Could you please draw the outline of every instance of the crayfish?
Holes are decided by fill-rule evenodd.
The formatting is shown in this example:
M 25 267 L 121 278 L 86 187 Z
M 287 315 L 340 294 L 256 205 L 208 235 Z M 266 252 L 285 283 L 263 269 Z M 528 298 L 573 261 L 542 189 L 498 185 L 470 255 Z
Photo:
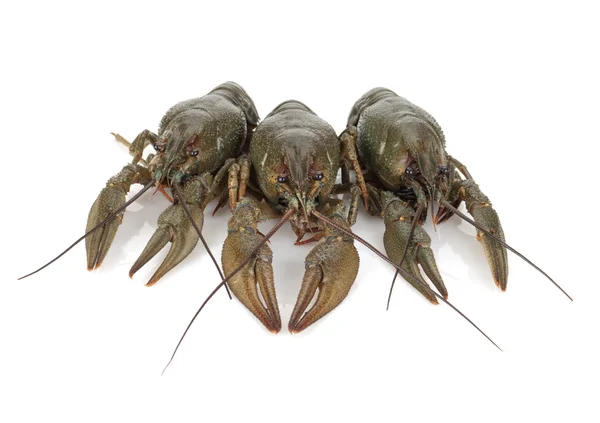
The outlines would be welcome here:
M 430 247 L 431 240 L 422 227 L 430 205 L 434 226 L 456 215 L 475 226 L 497 286 L 505 291 L 508 277 L 507 248 L 517 254 L 545 275 L 569 298 L 568 294 L 540 269 L 506 243 L 498 215 L 465 166 L 446 152 L 444 134 L 435 119 L 425 111 L 387 89 L 375 88 L 361 97 L 351 110 L 346 129 L 338 137 L 332 127 L 301 102 L 292 100 L 281 103 L 260 123 L 254 103 L 239 85 L 227 81 L 203 97 L 182 102 L 172 107 L 162 119 L 157 134 L 144 130 L 130 143 L 117 134 L 116 139 L 127 146 L 134 159 L 108 181 L 91 208 L 85 235 L 52 261 L 28 276 L 44 268 L 85 238 L 88 269 L 98 268 L 106 256 L 128 205 L 154 186 L 170 199 L 165 189 L 170 188 L 174 194 L 173 204 L 160 215 L 156 231 L 130 270 L 130 277 L 157 254 L 168 242 L 172 244 L 167 256 L 146 285 L 152 285 L 190 254 L 202 236 L 203 212 L 209 202 L 219 198 L 217 209 L 228 203 L 232 214 L 222 252 L 223 275 L 215 261 L 222 280 L 197 311 L 177 345 L 173 356 L 198 313 L 222 286 L 228 287 L 246 308 L 270 331 L 277 334 L 282 326 L 275 288 L 271 248 L 265 243 L 284 224 L 289 221 L 299 244 L 318 242 L 305 259 L 305 273 L 288 326 L 290 333 L 300 332 L 326 315 L 342 302 L 351 288 L 358 273 L 359 259 L 354 240 L 361 242 L 398 270 L 403 277 L 432 303 L 443 301 L 460 314 L 493 343 L 491 339 L 447 300 L 448 294 Z M 382 216 L 385 222 L 384 243 L 387 257 L 350 230 L 356 219 L 361 198 L 368 213 Z M 278 223 L 264 236 L 258 229 L 259 222 L 279 217 Z M 126 202 L 126 194 L 135 182 L 145 187 Z M 349 207 L 336 194 L 351 192 Z M 156 151 L 143 159 L 143 150 L 150 144 Z M 463 201 L 472 219 L 457 209 Z M 429 287 L 420 269 L 428 276 L 438 292 Z M 341 183 L 336 182 L 341 168 Z
M 172 244 L 166 257 L 146 285 L 151 286 L 189 255 L 202 236 L 203 212 L 207 204 L 226 190 L 226 175 L 258 123 L 259 117 L 253 102 L 245 91 L 237 83 L 225 82 L 202 97 L 180 102 L 169 109 L 160 122 L 158 134 L 145 129 L 130 143 L 115 133 L 116 140 L 126 145 L 134 159 L 109 180 L 93 204 L 89 213 L 86 229 L 86 234 L 53 260 L 25 277 L 37 272 L 56 260 L 85 237 L 88 270 L 96 269 L 101 265 L 109 250 L 123 217 L 125 208 L 154 185 L 174 203 L 158 217 L 158 228 L 129 272 L 130 278 L 168 243 Z M 145 186 L 127 202 L 125 197 L 132 185 L 138 183 Z M 143 150 L 150 145 L 156 151 L 143 159 Z M 164 189 L 171 188 L 176 194 L 173 201 Z
M 313 234 L 311 240 L 324 239 L 306 257 L 304 279 L 288 327 L 291 332 L 299 332 L 318 320 L 334 308 L 345 298 L 357 275 L 359 262 L 358 254 L 351 238 L 317 219 L 317 213 L 323 213 L 344 227 L 349 228 L 355 215 L 351 213 L 349 221 L 343 202 L 331 196 L 342 158 L 340 143 L 334 129 L 302 103 L 292 100 L 280 104 L 259 124 L 250 142 L 249 160 L 243 160 L 245 166 L 252 166 L 256 189 L 250 195 L 242 196 L 249 177 L 242 178 L 234 173 L 235 167 L 230 168 L 230 196 L 234 214 L 228 223 L 229 233 L 223 248 L 222 260 L 224 273 L 229 275 L 247 257 L 254 254 L 254 258 L 229 280 L 229 287 L 245 306 L 272 332 L 279 332 L 281 325 L 271 264 L 272 250 L 264 243 L 257 252 L 252 252 L 264 237 L 257 230 L 257 223 L 281 213 L 283 222 L 289 220 L 299 242 L 308 233 Z M 313 306 L 306 310 L 318 289 L 318 297 Z M 266 304 L 260 301 L 258 288 Z
M 507 248 L 514 252 L 542 273 L 570 299 L 569 295 L 544 272 L 507 244 L 499 218 L 487 196 L 482 192 L 465 166 L 446 152 L 444 135 L 440 126 L 429 113 L 388 89 L 374 88 L 363 95 L 354 105 L 349 116 L 346 129 L 340 137 L 349 145 L 354 145 L 358 152 L 361 169 L 357 182 L 364 194 L 365 207 L 371 214 L 382 214 L 385 222 L 384 245 L 389 258 L 401 267 L 416 276 L 407 280 L 413 286 L 432 303 L 437 303 L 435 291 L 428 287 L 419 270 L 420 266 L 442 296 L 447 299 L 448 293 L 438 269 L 430 245 L 431 239 L 419 224 L 423 223 L 430 202 L 433 217 L 433 207 L 436 202 L 440 206 L 433 220 L 435 225 L 443 223 L 455 214 L 470 223 L 477 228 L 477 239 L 481 242 L 495 283 L 502 291 L 506 290 L 508 273 Z M 463 201 L 473 220 L 457 209 Z

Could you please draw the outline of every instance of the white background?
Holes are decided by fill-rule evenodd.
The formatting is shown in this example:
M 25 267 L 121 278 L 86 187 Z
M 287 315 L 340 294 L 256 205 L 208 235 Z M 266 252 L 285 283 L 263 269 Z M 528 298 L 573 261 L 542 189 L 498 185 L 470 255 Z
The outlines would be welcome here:
M 324 421 L 598 421 L 599 380 L 598 191 L 598 14 L 587 3 L 520 2 L 500 5 L 351 2 L 335 5 L 324 2 L 203 2 L 166 4 L 105 2 L 97 6 L 54 1 L 1 6 L 0 113 L 2 125 L 2 258 L 0 289 L 0 422 L 61 421 L 65 422 Z M 45 262 L 83 233 L 88 210 L 106 180 L 130 160 L 125 148 L 112 141 L 111 130 L 131 140 L 143 129 L 156 130 L 163 113 L 178 101 L 202 95 L 228 79 L 239 82 L 253 98 L 262 118 L 283 100 L 294 98 L 305 102 L 340 132 L 353 103 L 373 86 L 386 86 L 431 112 L 445 130 L 448 152 L 465 162 L 500 214 L 508 242 L 546 270 L 576 299 L 572 304 L 540 274 L 509 253 L 510 275 L 506 294 L 495 288 L 474 230 L 456 218 L 429 234 L 452 302 L 479 324 L 505 351 L 500 353 L 447 306 L 432 306 L 402 280 L 397 286 L 390 311 L 384 310 L 392 269 L 359 245 L 362 268 L 346 302 L 303 334 L 270 334 L 238 303 L 219 293 L 194 325 L 169 371 L 159 375 L 191 315 L 218 281 L 214 267 L 200 248 L 152 289 L 143 286 L 160 259 L 151 262 L 131 280 L 126 274 L 156 226 L 156 218 L 168 203 L 159 195 L 145 194 L 128 212 L 102 269 L 88 274 L 82 244 L 43 272 L 22 282 L 15 279 Z M 285 227 L 273 240 L 275 274 L 282 317 L 287 324 L 303 273 L 303 259 L 311 247 L 294 247 L 291 228 Z M 212 219 L 206 212 L 205 236 L 218 257 L 229 213 L 225 210 Z M 382 249 L 383 223 L 362 213 L 354 230 Z

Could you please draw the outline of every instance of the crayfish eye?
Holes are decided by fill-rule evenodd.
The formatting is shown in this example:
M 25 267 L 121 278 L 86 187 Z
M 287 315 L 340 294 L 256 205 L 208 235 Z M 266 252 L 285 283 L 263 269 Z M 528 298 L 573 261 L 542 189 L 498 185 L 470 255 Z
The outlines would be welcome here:
M 160 153 L 165 151 L 166 145 L 164 144 L 159 144 L 157 143 L 152 145 L 155 150 L 156 151 Z
M 198 155 L 199 153 L 199 151 L 198 150 L 195 150 L 191 151 L 190 155 L 194 157 Z
M 324 176 L 322 172 L 318 172 L 313 175 L 313 180 L 318 181 L 322 180 Z
M 280 183 L 287 183 L 288 181 L 288 177 L 284 175 L 279 175 L 277 178 L 277 182 Z

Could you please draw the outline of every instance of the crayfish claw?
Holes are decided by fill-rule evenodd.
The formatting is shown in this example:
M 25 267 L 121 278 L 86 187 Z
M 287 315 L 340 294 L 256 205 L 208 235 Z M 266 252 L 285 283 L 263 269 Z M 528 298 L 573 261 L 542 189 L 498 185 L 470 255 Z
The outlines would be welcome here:
M 85 239 L 87 258 L 87 267 L 90 271 L 98 268 L 102 263 L 114 239 L 118 228 L 122 221 L 124 212 L 121 212 L 110 221 L 104 224 L 102 228 L 92 233 Z M 86 232 L 90 230 L 100 223 L 120 207 L 126 202 L 126 194 L 120 187 L 106 186 L 100 193 L 96 200 L 93 204 L 89 214 L 86 228 Z
M 474 194 L 476 189 L 480 193 L 479 189 L 475 183 L 471 181 L 464 181 L 470 186 L 466 191 L 466 205 L 469 212 L 473 217 L 475 222 L 486 228 L 491 233 L 501 240 L 505 241 L 504 233 L 498 216 L 488 200 L 479 201 Z M 477 238 L 480 242 L 482 246 L 488 262 L 495 284 L 504 292 L 507 287 L 508 269 L 507 252 L 505 247 L 501 245 L 483 231 L 477 230 Z
M 401 267 L 415 276 L 421 282 L 419 283 L 411 279 L 407 281 L 429 301 L 434 304 L 438 303 L 434 292 L 422 277 L 419 267 L 420 266 L 439 292 L 445 299 L 449 296 L 442 278 L 437 267 L 433 253 L 430 247 L 431 239 L 424 229 L 417 223 L 411 238 L 409 239 L 411 225 L 415 212 L 391 192 L 382 191 L 382 198 L 384 205 L 384 215 L 386 227 L 384 235 L 384 245 L 389 258 L 396 263 L 400 263 L 406 248 L 406 255 Z
M 465 201 L 466 208 L 473 218 L 475 222 L 488 230 L 489 232 L 505 243 L 504 233 L 499 218 L 490 201 L 481 191 L 477 184 L 472 180 L 455 181 L 453 189 L 457 191 L 459 199 Z M 489 265 L 495 283 L 502 291 L 506 291 L 508 274 L 508 264 L 506 248 L 483 231 L 477 229 L 477 238 L 481 243 Z
M 278 333 L 281 328 L 281 321 L 275 289 L 272 265 L 272 249 L 264 243 L 249 262 L 227 282 L 229 287 L 233 293 L 247 309 L 255 315 L 267 329 L 273 333 Z M 228 224 L 229 228 L 229 234 L 224 243 L 222 254 L 222 264 L 225 275 L 231 274 L 253 251 L 257 245 L 264 237 L 257 229 L 258 217 L 261 211 L 245 198 L 242 198 Z
M 305 262 L 305 272 L 298 298 L 291 316 L 288 327 L 290 333 L 297 333 L 302 331 L 330 312 L 344 300 L 353 284 L 358 272 L 359 264 L 358 252 L 353 244 L 353 239 L 335 229 L 329 227 L 325 228 L 325 237 L 307 256 Z M 349 229 L 346 220 L 335 214 L 331 219 Z M 307 310 L 315 295 L 318 289 L 317 298 L 313 306 Z
M 168 226 L 160 226 L 154 233 L 141 254 L 131 268 L 129 272 L 129 276 L 130 278 L 158 253 L 172 238 L 171 233 Z
M 507 289 L 508 268 L 507 253 L 505 247 L 499 244 L 488 235 L 478 229 L 476 238 L 480 241 L 487 259 L 495 284 L 503 291 Z M 474 208 L 471 214 L 473 215 L 475 221 L 485 226 L 492 233 L 503 241 L 505 241 L 504 234 L 496 212 L 490 205 L 483 208 Z
M 142 166 L 129 164 L 123 167 L 121 171 L 109 179 L 105 187 L 101 191 L 90 210 L 86 227 L 86 232 L 90 231 L 112 215 L 126 203 L 126 195 L 129 191 L 132 184 L 137 183 L 148 184 L 151 180 L 148 170 Z M 121 211 L 103 225 L 100 229 L 93 232 L 85 238 L 88 270 L 93 270 L 99 267 L 102 263 L 115 237 L 117 230 L 123 219 L 124 211 Z
M 177 203 L 168 207 L 158 218 L 158 227 L 142 252 L 130 270 L 129 274 L 130 278 L 158 253 L 168 242 L 172 244 L 166 257 L 145 286 L 151 286 L 182 261 L 191 253 L 197 244 L 199 236 L 181 204 Z M 204 219 L 202 206 L 203 192 L 199 185 L 199 180 L 191 180 L 184 188 L 184 200 L 188 206 L 193 219 L 201 231 Z
M 417 258 L 418 263 L 444 299 L 448 299 L 448 292 L 436 264 L 432 249 L 428 245 L 420 244 L 417 251 L 418 260 Z M 414 267 L 416 271 L 416 266 L 414 266 Z
M 161 278 L 189 255 L 195 247 L 199 238 L 192 225 L 182 221 L 180 225 L 167 224 L 160 227 L 155 232 L 142 253 L 130 270 L 130 278 L 136 272 L 152 258 L 170 241 L 172 244 L 166 257 L 147 283 L 146 286 L 152 286 Z M 203 222 L 203 217 L 201 212 L 194 217 L 195 222 L 201 229 Z

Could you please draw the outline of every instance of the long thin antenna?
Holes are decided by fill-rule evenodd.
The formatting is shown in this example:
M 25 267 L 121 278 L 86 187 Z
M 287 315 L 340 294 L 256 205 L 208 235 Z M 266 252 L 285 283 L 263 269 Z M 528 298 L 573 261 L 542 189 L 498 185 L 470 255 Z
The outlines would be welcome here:
M 521 258 L 541 273 L 548 279 L 567 297 L 573 302 L 573 298 L 557 283 L 545 272 L 522 254 L 520 253 L 493 234 L 487 229 L 478 223 L 471 219 L 463 213 L 446 201 L 441 202 L 445 207 L 449 208 L 452 212 L 461 218 L 486 234 L 496 241 L 498 243 L 506 248 Z
M 224 279 L 224 276 L 219 265 L 211 251 L 205 239 L 204 238 L 200 229 L 197 225 L 192 216 L 188 206 L 182 194 L 178 184 L 174 184 L 173 188 L 188 218 L 199 236 L 201 241 L 213 262 L 222 280 Z M 231 301 L 232 297 L 229 288 L 225 286 L 226 291 L 229 298 Z
M 282 217 L 278 223 L 260 240 L 252 251 L 244 261 L 218 284 L 208 296 L 196 312 L 183 333 L 167 364 L 161 373 L 162 376 L 173 360 L 183 340 L 196 318 L 205 306 L 221 287 L 241 270 L 254 256 L 258 251 L 269 239 L 291 216 L 296 211 L 293 209 L 289 209 Z
M 398 262 L 398 267 L 401 267 L 405 260 L 411 239 L 414 233 L 415 228 L 420 216 L 424 209 L 424 204 L 420 203 L 416 211 L 416 213 L 411 223 L 411 224 L 407 241 L 404 247 L 403 254 L 399 263 Z M 391 297 L 395 283 L 399 271 L 396 271 L 391 285 L 389 293 L 387 302 L 386 311 L 390 309 L 389 308 Z
M 395 282 L 399 274 L 399 271 L 396 269 L 392 282 L 389 293 L 387 302 L 386 311 L 388 311 L 392 292 Z M 402 259 L 401 262 L 402 264 Z
M 92 233 L 102 227 L 107 223 L 113 220 L 117 215 L 128 207 L 132 203 L 153 186 L 155 182 L 154 179 L 147 184 L 136 194 L 129 200 L 98 224 L 82 236 L 61 253 L 53 259 L 41 267 L 34 271 L 22 277 L 18 278 L 19 281 L 30 276 L 42 270 L 60 258 L 80 242 Z
M 422 281 L 421 281 L 413 275 L 398 266 L 386 256 L 369 243 L 357 235 L 338 224 L 317 211 L 313 211 L 312 214 L 326 223 L 353 238 L 363 244 L 378 256 L 396 268 L 404 278 L 414 280 L 420 285 L 424 285 Z M 472 321 L 463 313 L 461 311 L 440 295 L 434 291 L 432 291 L 436 297 L 450 307 L 467 321 L 492 343 L 497 348 L 501 351 L 503 350 L 486 334 Z

